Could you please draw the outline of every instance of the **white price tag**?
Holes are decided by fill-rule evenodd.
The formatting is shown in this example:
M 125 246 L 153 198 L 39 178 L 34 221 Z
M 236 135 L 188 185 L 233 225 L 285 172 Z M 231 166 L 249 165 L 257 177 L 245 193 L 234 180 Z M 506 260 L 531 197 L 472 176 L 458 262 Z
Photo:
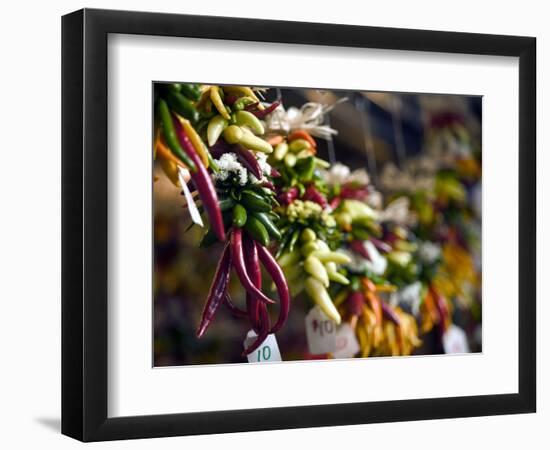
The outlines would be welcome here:
M 274 334 L 269 334 L 260 346 L 253 352 L 247 355 L 248 362 L 274 362 L 281 361 L 281 357 L 277 342 Z M 256 340 L 257 334 L 252 330 L 250 330 L 244 342 L 244 348 L 248 348 Z
M 309 351 L 312 355 L 316 355 L 334 352 L 336 349 L 336 324 L 325 315 L 318 305 L 310 310 L 305 319 L 306 333 Z
M 456 353 L 470 353 L 467 337 L 463 329 L 453 324 L 451 324 L 443 336 L 443 346 L 445 353 L 449 354 Z
M 346 358 L 350 358 L 354 356 L 360 349 L 360 347 L 356 337 L 353 329 L 348 323 L 344 323 L 337 329 L 336 336 L 336 350 L 334 353 L 334 358 L 337 359 Z
M 189 179 L 190 175 L 189 170 L 179 167 L 178 177 L 185 197 L 190 215 L 193 222 L 199 226 L 204 227 L 203 221 L 190 191 L 187 185 L 186 179 Z

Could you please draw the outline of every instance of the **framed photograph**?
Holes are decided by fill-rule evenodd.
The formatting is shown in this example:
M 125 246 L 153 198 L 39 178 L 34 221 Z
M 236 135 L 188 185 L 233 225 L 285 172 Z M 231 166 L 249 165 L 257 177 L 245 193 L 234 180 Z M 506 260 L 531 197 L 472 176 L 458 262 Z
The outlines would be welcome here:
M 84 9 L 62 17 L 62 433 L 83 441 L 93 441 L 536 412 L 535 288 L 536 246 L 536 104 L 536 38 L 309 23 Z

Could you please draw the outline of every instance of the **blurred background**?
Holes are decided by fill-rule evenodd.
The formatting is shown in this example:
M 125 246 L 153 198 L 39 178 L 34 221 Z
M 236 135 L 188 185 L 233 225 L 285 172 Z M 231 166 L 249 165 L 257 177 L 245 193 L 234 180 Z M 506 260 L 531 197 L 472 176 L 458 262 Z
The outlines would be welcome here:
M 445 240 L 444 232 L 459 232 L 469 253 L 460 257 L 470 258 L 476 273 L 468 276 L 468 291 L 454 299 L 461 307 L 455 308 L 452 320 L 466 330 L 471 351 L 481 351 L 481 203 L 481 126 L 482 98 L 471 96 L 270 88 L 265 94 L 266 101 L 281 100 L 285 108 L 298 107 L 312 101 L 335 106 L 325 118 L 325 123 L 339 132 L 331 141 L 318 140 L 318 156 L 331 162 L 341 161 L 352 169 L 367 168 L 373 185 L 387 198 L 405 194 L 422 213 L 428 205 L 432 212 L 415 231 L 425 239 L 440 241 Z M 192 221 L 182 207 L 183 201 L 179 191 L 155 166 L 154 201 L 154 366 L 160 366 L 246 362 L 241 355 L 243 342 L 248 330 L 246 322 L 233 317 L 226 308 L 221 307 L 212 326 L 199 341 L 195 335 L 204 303 L 222 248 L 217 244 L 205 250 L 197 248 L 202 232 L 197 226 L 185 231 Z M 314 358 L 308 354 L 304 328 L 304 318 L 312 305 L 302 298 L 293 300 L 291 314 L 285 327 L 276 334 L 283 360 Z M 420 193 L 431 189 L 430 181 L 443 174 L 457 180 L 467 196 L 467 201 L 457 206 Z M 422 335 L 424 345 L 415 354 L 430 354 L 442 352 L 433 335 Z M 232 280 L 230 291 L 233 299 L 241 306 L 244 302 L 244 295 L 236 280 Z M 444 220 L 434 221 L 434 209 Z

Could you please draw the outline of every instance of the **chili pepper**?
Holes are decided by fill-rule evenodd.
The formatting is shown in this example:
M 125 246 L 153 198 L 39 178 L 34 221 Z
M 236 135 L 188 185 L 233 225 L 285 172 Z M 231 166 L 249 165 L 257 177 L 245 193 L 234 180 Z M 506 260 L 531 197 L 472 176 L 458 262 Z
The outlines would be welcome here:
M 329 205 L 333 211 L 334 210 L 337 209 L 342 200 L 340 197 L 335 197 L 330 201 Z
M 390 305 L 383 301 L 381 301 L 382 311 L 384 316 L 389 320 L 395 324 L 399 326 L 401 322 L 399 317 L 395 311 Z
M 263 118 L 274 111 L 281 103 L 277 101 L 276 101 L 272 103 L 272 104 L 265 108 L 260 104 L 258 106 L 264 108 L 259 111 L 253 111 L 252 114 L 259 118 Z
M 240 142 L 244 133 L 242 129 L 239 127 L 235 125 L 230 125 L 224 129 L 223 134 L 225 141 L 230 144 L 236 144 Z
M 195 150 L 193 145 L 187 136 L 179 123 L 176 123 L 176 132 L 181 145 L 185 150 L 197 168 L 196 172 L 191 174 L 192 179 L 200 195 L 209 218 L 211 226 L 220 241 L 225 241 L 225 231 L 216 191 L 213 185 L 212 180 L 206 169 L 202 163 Z
M 447 304 L 445 298 L 437 291 L 433 285 L 429 285 L 429 290 L 434 300 L 435 304 L 439 317 L 439 326 L 441 334 L 445 332 L 448 326 L 447 320 L 449 316 L 449 312 Z
M 243 318 L 249 316 L 248 312 L 239 308 L 238 306 L 234 304 L 229 293 L 226 292 L 225 296 L 224 303 L 231 313 L 237 317 Z
M 209 121 L 207 129 L 207 137 L 208 145 L 213 146 L 217 141 L 219 137 L 228 125 L 228 121 L 224 117 L 220 115 L 216 115 Z
M 180 187 L 178 166 L 170 159 L 160 158 L 160 164 L 163 171 L 167 177 L 172 183 L 175 187 Z
M 314 256 L 309 255 L 304 262 L 304 270 L 312 276 L 318 280 L 327 288 L 330 284 L 327 271 L 324 266 L 319 259 Z
M 291 187 L 285 191 L 277 196 L 277 200 L 283 205 L 288 205 L 294 201 L 298 196 L 299 191 L 297 187 Z
M 215 314 L 221 303 L 225 300 L 225 296 L 231 268 L 231 255 L 229 249 L 229 243 L 225 246 L 208 294 L 207 300 L 204 307 L 200 324 L 197 333 L 198 338 L 202 337 L 214 318 Z
M 286 166 L 292 168 L 296 164 L 297 160 L 297 158 L 295 154 L 291 153 L 286 153 L 286 155 L 284 157 L 284 162 Z
M 242 134 L 238 142 L 248 149 L 268 154 L 273 152 L 273 147 L 266 141 L 256 136 L 247 128 L 241 128 Z M 225 138 L 225 132 L 224 135 Z
M 277 240 L 281 240 L 282 236 L 279 230 L 267 214 L 259 212 L 255 212 L 252 216 L 260 221 L 267 231 L 269 235 L 270 235 Z
M 334 321 L 338 326 L 341 322 L 341 317 L 338 311 L 334 305 L 326 289 L 320 281 L 315 278 L 310 276 L 305 280 L 305 289 L 308 294 L 321 309 L 330 320 Z
M 199 100 L 199 99 L 201 95 L 201 91 L 200 87 L 194 84 L 182 83 L 180 85 L 180 92 L 185 96 L 193 100 Z
M 233 109 L 236 110 L 241 110 L 246 109 L 250 106 L 253 105 L 257 105 L 258 103 L 251 97 L 246 96 L 238 98 L 235 96 L 231 96 L 236 98 L 233 104 Z M 226 103 L 228 103 L 227 98 L 226 99 Z
M 313 157 L 308 157 L 299 160 L 296 164 L 295 169 L 300 176 L 302 181 L 310 181 L 313 176 L 315 168 L 315 161 Z M 326 205 L 326 199 L 325 202 Z
M 220 209 L 223 213 L 224 212 L 234 207 L 236 203 L 234 199 L 231 197 L 228 197 L 224 198 L 219 201 Z
M 307 141 L 310 145 L 312 147 L 317 147 L 317 144 L 313 137 L 310 134 L 310 133 L 305 130 L 296 130 L 294 131 L 288 135 L 287 140 L 290 142 L 295 140 L 300 139 Z
M 284 137 L 280 135 L 274 135 L 276 136 L 271 136 L 266 139 L 268 143 L 269 143 L 274 147 L 278 145 L 283 142 L 284 142 Z
M 261 244 L 265 246 L 269 245 L 269 235 L 266 227 L 253 215 L 249 217 L 244 226 L 245 229 L 250 236 Z
M 261 180 L 263 176 L 263 173 L 258 161 L 252 152 L 238 144 L 234 146 L 235 152 L 240 163 L 251 173 L 259 180 Z
M 282 267 L 288 267 L 294 265 L 300 261 L 301 257 L 300 252 L 296 250 L 296 251 L 284 253 L 278 260 L 278 264 Z
M 259 328 L 260 328 L 256 339 L 250 346 L 243 351 L 243 357 L 257 350 L 269 335 L 270 323 L 268 314 L 266 308 L 264 304 L 259 304 L 259 323 L 260 321 Z
M 238 111 L 234 114 L 235 116 L 235 121 L 237 125 L 242 126 L 247 126 L 254 134 L 259 135 L 263 135 L 265 132 L 264 127 L 260 120 L 254 115 L 248 111 Z
M 380 240 L 373 237 L 368 238 L 372 244 L 380 251 L 386 253 L 390 252 L 393 248 L 388 244 Z
M 265 179 L 267 180 L 262 181 L 261 186 L 266 188 L 273 192 L 276 190 L 275 186 L 272 181 Z
M 280 143 L 276 144 L 273 154 L 274 159 L 278 161 L 282 160 L 284 158 L 288 151 L 288 145 L 285 141 Z
M 349 256 L 343 253 L 334 251 L 326 250 L 317 250 L 310 254 L 317 258 L 322 262 L 325 263 L 329 262 L 333 262 L 337 264 L 347 264 L 351 262 L 351 260 Z
M 373 292 L 369 291 L 365 291 L 365 295 L 368 301 L 369 305 L 371 309 L 374 313 L 376 317 L 377 323 L 380 324 L 382 323 L 382 307 L 380 298 Z
M 338 272 L 336 267 L 336 263 L 330 262 L 325 265 L 329 278 L 329 280 L 344 285 L 348 285 L 350 282 L 344 275 Z
M 274 167 L 271 167 L 271 172 L 270 176 L 273 178 L 277 178 L 281 176 L 280 172 Z
M 182 116 L 176 116 L 182 125 L 185 132 L 189 138 L 195 149 L 199 155 L 205 167 L 208 168 L 210 163 L 209 153 L 205 145 L 200 137 L 194 128 L 188 120 L 181 117 Z
M 301 241 L 305 243 L 309 242 L 316 241 L 317 237 L 315 231 L 310 228 L 305 228 L 301 233 L 300 237 Z
M 358 316 L 361 315 L 365 304 L 365 299 L 361 292 L 357 291 L 352 291 L 348 296 L 346 300 L 346 307 L 350 315 Z
M 263 265 L 275 284 L 278 293 L 280 305 L 279 317 L 270 332 L 273 333 L 277 332 L 285 323 L 288 317 L 290 306 L 290 296 L 287 282 L 282 270 L 272 255 L 267 248 L 256 245 L 258 251 L 258 255 Z
M 223 87 L 224 91 L 239 94 L 243 96 L 246 96 L 251 97 L 255 101 L 259 103 L 259 99 L 258 98 L 254 92 L 250 87 L 242 86 L 227 85 Z M 260 104 L 258 106 L 261 110 L 264 107 Z
M 174 111 L 180 115 L 193 122 L 197 122 L 200 116 L 198 112 L 195 108 L 192 102 L 180 93 L 172 90 L 167 92 L 166 97 L 167 102 Z
M 233 208 L 233 225 L 240 228 L 244 226 L 247 221 L 247 214 L 246 210 L 241 204 L 237 203 Z
M 230 120 L 231 117 L 225 106 L 221 97 L 219 87 L 217 86 L 211 86 L 210 89 L 210 98 L 212 102 L 218 111 L 226 120 Z
M 300 231 L 299 230 L 295 230 L 292 234 L 289 241 L 288 245 L 288 249 L 291 253 L 293 251 L 296 243 L 299 237 L 300 233 Z
M 180 144 L 174 127 L 174 123 L 167 103 L 162 99 L 158 99 L 158 114 L 160 118 L 163 134 L 167 144 L 173 154 L 183 162 L 191 172 L 196 171 L 196 166 L 189 156 L 185 153 Z
M 306 257 L 308 256 L 319 249 L 319 245 L 318 245 L 317 241 L 312 241 L 302 245 L 301 249 L 300 249 L 303 256 Z
M 327 205 L 327 201 L 325 197 L 316 189 L 314 185 L 309 185 L 306 189 L 305 193 L 302 198 L 305 200 L 309 200 L 314 202 L 318 204 L 324 209 Z
M 311 144 L 307 141 L 303 139 L 297 139 L 289 143 L 289 150 L 294 153 L 297 153 L 303 150 L 308 150 L 312 148 Z
M 371 261 L 371 258 L 369 253 L 367 249 L 362 240 L 352 240 L 349 244 L 351 249 L 356 253 L 357 253 L 364 258 L 369 261 Z
M 244 109 L 247 111 L 252 112 L 258 109 L 260 102 L 258 101 L 253 101 L 253 102 L 245 106 Z
M 244 190 L 241 194 L 241 202 L 246 208 L 251 210 L 255 212 L 266 212 L 271 211 L 272 207 L 266 200 L 264 197 L 251 190 Z
M 245 290 L 255 296 L 256 298 L 265 303 L 275 303 L 254 285 L 250 279 L 245 266 L 242 242 L 242 232 L 240 228 L 233 228 L 231 235 L 231 256 L 235 270 Z
M 253 284 L 260 290 L 262 286 L 262 277 L 257 248 L 255 241 L 244 236 L 243 239 L 243 247 L 245 267 Z M 263 304 L 247 291 L 246 296 L 246 303 L 250 322 L 253 329 L 257 334 L 260 334 L 261 321 L 260 320 L 260 306 Z
M 161 136 L 155 141 L 155 146 L 157 154 L 160 158 L 163 158 L 171 161 L 179 167 L 186 168 L 185 164 L 177 157 L 171 152 L 164 142 Z

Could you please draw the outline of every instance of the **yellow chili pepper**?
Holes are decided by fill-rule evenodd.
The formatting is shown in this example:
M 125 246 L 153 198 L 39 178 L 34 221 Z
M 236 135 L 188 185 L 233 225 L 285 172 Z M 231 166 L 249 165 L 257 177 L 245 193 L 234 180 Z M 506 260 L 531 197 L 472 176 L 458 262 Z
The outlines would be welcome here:
M 210 98 L 212 102 L 218 111 L 226 120 L 230 120 L 231 117 L 226 108 L 220 95 L 219 88 L 218 86 L 212 86 L 210 89 Z
M 341 317 L 337 309 L 333 303 L 326 289 L 320 281 L 313 277 L 308 277 L 305 282 L 305 289 L 308 294 L 321 309 L 330 320 L 334 321 L 338 326 L 341 322 Z
M 209 153 L 205 145 L 200 137 L 194 128 L 188 120 L 178 115 L 176 115 L 178 119 L 182 125 L 186 134 L 192 143 L 197 153 L 201 159 L 205 167 L 208 168 L 210 163 Z

